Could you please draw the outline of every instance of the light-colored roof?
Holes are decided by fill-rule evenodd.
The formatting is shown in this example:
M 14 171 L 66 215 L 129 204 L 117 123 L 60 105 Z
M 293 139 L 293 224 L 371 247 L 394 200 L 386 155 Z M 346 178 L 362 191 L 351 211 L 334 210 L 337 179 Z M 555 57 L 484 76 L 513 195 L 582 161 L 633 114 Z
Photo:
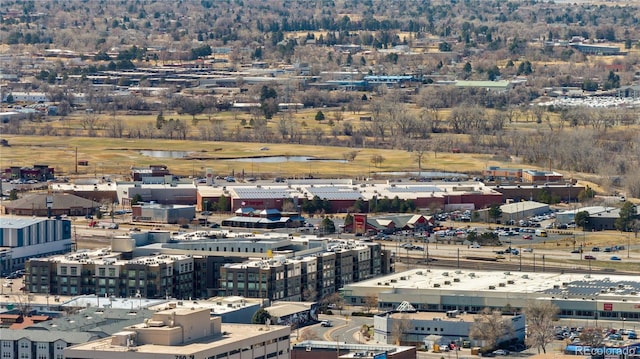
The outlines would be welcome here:
M 532 210 L 539 209 L 550 209 L 548 204 L 532 201 L 522 201 L 520 202 L 516 202 L 503 205 L 500 207 L 503 213 L 514 213 Z
M 146 357 L 151 354 L 161 354 L 177 352 L 178 349 L 181 355 L 196 355 L 209 348 L 216 347 L 230 347 L 236 345 L 246 345 L 245 339 L 259 337 L 271 333 L 272 336 L 287 336 L 290 332 L 290 326 L 285 326 L 271 325 L 269 331 L 266 331 L 264 325 L 241 324 L 234 324 L 222 323 L 221 330 L 225 335 L 216 335 L 197 339 L 188 343 L 177 346 L 154 344 L 144 344 L 135 346 L 136 355 L 140 357 Z M 112 337 L 73 346 L 72 350 L 82 350 L 100 352 L 122 352 L 124 346 L 112 345 Z
M 47 220 L 48 219 L 42 218 L 38 218 L 16 217 L 10 217 L 4 216 L 0 218 L 0 229 L 19 229 L 27 227 Z
M 379 287 L 397 290 L 432 290 L 438 284 L 437 290 L 441 292 L 454 291 L 458 293 L 467 293 L 471 296 L 476 296 L 478 292 L 489 291 L 507 293 L 538 293 L 542 297 L 550 297 L 555 295 L 579 298 L 601 295 L 601 290 L 605 291 L 607 296 L 631 301 L 640 299 L 637 295 L 640 291 L 640 283 L 630 276 L 616 275 L 563 273 L 539 272 L 506 272 L 467 270 L 414 269 L 346 285 L 346 287 L 361 288 Z M 609 288 L 616 288 L 612 292 Z
M 275 317 L 283 317 L 299 313 L 310 310 L 313 303 L 301 302 L 276 302 L 264 309 L 271 315 Z

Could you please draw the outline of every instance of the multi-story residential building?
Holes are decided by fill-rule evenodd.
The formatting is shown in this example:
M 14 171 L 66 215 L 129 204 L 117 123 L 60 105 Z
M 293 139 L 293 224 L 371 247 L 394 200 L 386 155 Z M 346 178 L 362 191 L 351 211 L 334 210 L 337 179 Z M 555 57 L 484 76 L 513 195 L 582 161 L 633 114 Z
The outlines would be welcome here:
M 235 295 L 291 301 L 314 300 L 335 292 L 343 286 L 356 281 L 367 279 L 382 273 L 381 260 L 381 250 L 379 245 L 350 241 L 338 241 L 329 243 L 329 252 L 321 253 L 313 256 L 296 259 L 289 259 L 284 256 L 278 256 L 274 258 L 250 261 L 242 263 L 225 265 L 220 271 L 221 279 L 220 295 Z M 314 298 L 308 298 L 313 291 Z
M 193 257 L 186 255 L 160 255 L 145 257 L 140 257 L 129 260 L 119 259 L 119 253 L 113 253 L 104 249 L 92 252 L 80 252 L 65 256 L 56 256 L 45 259 L 38 259 L 27 262 L 27 274 L 25 280 L 26 289 L 33 293 L 41 293 L 59 295 L 75 295 L 84 294 L 113 295 L 119 297 L 130 297 L 159 298 L 169 296 L 177 298 L 188 298 L 193 296 L 194 264 Z
M 148 359 L 205 358 L 254 359 L 262 358 L 285 359 L 290 358 L 290 333 L 292 329 L 288 326 L 236 324 L 222 324 L 220 317 L 211 317 L 209 309 L 194 309 L 186 307 L 184 308 L 174 308 L 157 312 L 142 324 L 130 326 L 110 337 L 72 346 L 64 350 L 64 357 L 68 359 Z
M 50 331 L 34 330 L 14 330 L 3 328 L 0 331 L 0 358 L 6 359 L 13 358 L 18 358 L 23 359 L 27 358 L 48 359 L 64 359 L 63 350 L 70 345 L 84 343 L 88 341 L 96 339 L 97 335 L 95 333 L 83 332 Z
M 22 218 L 4 217 L 0 219 L 0 247 L 5 247 L 0 252 L 0 272 L 10 272 L 16 269 L 23 268 L 27 260 L 31 258 L 48 256 L 53 254 L 64 253 L 70 251 L 72 234 L 71 231 L 71 221 L 67 220 L 42 219 L 34 218 Z
M 317 293 L 320 298 L 335 292 L 336 282 L 336 254 L 333 252 L 325 252 L 317 255 L 318 265 L 318 270 Z

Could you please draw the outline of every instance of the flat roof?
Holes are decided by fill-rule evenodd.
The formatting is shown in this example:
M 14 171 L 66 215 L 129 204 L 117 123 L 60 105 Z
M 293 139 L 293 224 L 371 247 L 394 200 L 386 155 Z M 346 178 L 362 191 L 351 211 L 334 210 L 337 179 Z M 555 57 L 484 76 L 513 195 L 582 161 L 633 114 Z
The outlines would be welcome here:
M 206 350 L 227 345 L 231 347 L 235 342 L 238 347 L 243 346 L 247 346 L 245 340 L 251 338 L 258 338 L 262 337 L 268 333 L 274 333 L 274 336 L 288 336 L 290 332 L 290 326 L 269 325 L 269 330 L 265 330 L 265 325 L 241 324 L 228 324 L 222 323 L 221 332 L 226 334 L 221 335 L 219 334 L 197 339 L 192 342 L 176 345 L 143 344 L 135 346 L 135 351 L 137 356 L 149 354 L 163 354 L 176 352 L 178 348 L 181 355 L 196 355 Z M 81 344 L 70 347 L 70 349 L 97 352 L 122 352 L 124 347 L 112 344 L 113 337 L 108 337 L 102 339 Z
M 152 306 L 149 309 L 158 311 L 163 310 L 171 310 L 175 308 L 184 308 L 209 309 L 211 314 L 216 315 L 228 313 L 236 311 L 240 309 L 262 305 L 263 300 L 258 298 L 248 298 L 237 296 L 232 296 L 228 297 L 215 297 L 204 300 L 176 300 L 164 301 L 158 305 Z
M 632 276 L 619 275 L 537 272 L 510 272 L 467 270 L 419 269 L 413 269 L 402 272 L 392 274 L 346 285 L 345 288 L 367 288 L 371 287 L 384 288 L 391 290 L 436 290 L 441 293 L 446 291 L 467 292 L 471 296 L 477 296 L 479 292 L 524 293 L 538 293 L 542 296 L 562 295 L 571 298 L 581 298 L 600 295 L 610 297 L 619 297 L 629 301 L 640 301 L 640 282 Z
M 24 228 L 31 225 L 42 222 L 47 220 L 46 218 L 18 217 L 8 217 L 4 216 L 0 218 L 0 229 L 19 229 Z

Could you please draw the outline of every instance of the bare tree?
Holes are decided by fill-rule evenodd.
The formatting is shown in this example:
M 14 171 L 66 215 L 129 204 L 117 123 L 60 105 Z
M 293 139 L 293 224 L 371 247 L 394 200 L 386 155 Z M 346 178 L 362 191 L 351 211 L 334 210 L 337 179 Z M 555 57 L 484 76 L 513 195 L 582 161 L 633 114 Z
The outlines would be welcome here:
M 500 311 L 496 311 L 486 308 L 475 318 L 474 322 L 471 326 L 469 335 L 472 339 L 484 341 L 486 347 L 492 348 L 496 347 L 500 339 L 513 333 L 513 327 L 509 319 L 505 319 Z
M 533 301 L 528 303 L 527 307 L 523 310 L 527 321 L 527 332 L 528 330 L 526 341 L 529 346 L 536 347 L 539 354 L 541 349 L 546 354 L 546 346 L 554 340 L 553 323 L 560 309 L 552 303 L 547 301 Z
M 378 303 L 378 299 L 376 295 L 370 294 L 369 294 L 364 297 L 363 301 L 363 305 L 364 309 L 369 314 L 372 309 L 377 308 Z
M 395 345 L 402 345 L 403 341 L 404 334 L 411 328 L 411 323 L 407 314 L 402 314 L 400 318 L 393 319 L 392 326 L 390 333 L 390 338 Z
M 599 347 L 603 344 L 604 340 L 603 331 L 602 333 L 602 328 L 592 327 L 584 328 L 579 337 L 581 342 L 585 345 L 592 347 Z
M 376 168 L 380 166 L 385 160 L 385 159 L 382 155 L 376 154 L 372 156 L 370 161 Z

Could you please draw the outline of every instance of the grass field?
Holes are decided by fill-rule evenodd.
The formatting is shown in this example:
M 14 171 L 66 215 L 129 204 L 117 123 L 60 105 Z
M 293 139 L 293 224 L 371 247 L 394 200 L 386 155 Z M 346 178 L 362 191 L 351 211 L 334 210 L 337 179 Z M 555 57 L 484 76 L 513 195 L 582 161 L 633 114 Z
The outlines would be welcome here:
M 292 177 L 312 175 L 316 177 L 375 177 L 375 172 L 402 171 L 419 171 L 415 154 L 405 151 L 284 144 L 275 144 L 163 140 L 158 139 L 148 140 L 77 137 L 60 137 L 3 136 L 9 141 L 10 147 L 0 147 L 0 167 L 17 166 L 29 166 L 36 163 L 54 166 L 58 175 L 73 175 L 76 170 L 76 148 L 78 160 L 88 161 L 88 166 L 78 166 L 78 174 L 82 176 L 127 175 L 131 166 L 147 166 L 153 164 L 165 164 L 174 174 L 186 176 L 201 176 L 206 168 L 212 168 L 217 175 L 240 174 L 243 170 L 246 175 L 268 178 L 276 175 Z M 486 165 L 498 165 L 486 155 L 469 154 L 437 153 L 436 157 L 433 152 L 424 155 L 422 169 L 429 170 L 479 173 Z M 308 156 L 318 158 L 338 160 L 342 162 L 311 161 L 303 162 L 286 161 L 278 163 L 242 162 L 226 159 L 252 157 L 256 156 Z M 155 158 L 140 154 L 141 150 L 185 151 L 191 153 L 185 158 Z M 357 152 L 355 160 L 343 164 L 345 154 L 353 151 Z M 385 160 L 377 167 L 370 161 L 374 155 L 381 155 Z

